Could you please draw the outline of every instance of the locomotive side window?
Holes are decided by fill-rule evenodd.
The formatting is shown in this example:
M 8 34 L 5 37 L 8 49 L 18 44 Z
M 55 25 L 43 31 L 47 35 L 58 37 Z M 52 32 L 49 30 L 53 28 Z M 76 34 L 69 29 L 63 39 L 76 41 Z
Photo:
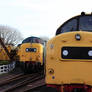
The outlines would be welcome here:
M 36 52 L 38 50 L 35 48 L 26 48 L 26 52 Z

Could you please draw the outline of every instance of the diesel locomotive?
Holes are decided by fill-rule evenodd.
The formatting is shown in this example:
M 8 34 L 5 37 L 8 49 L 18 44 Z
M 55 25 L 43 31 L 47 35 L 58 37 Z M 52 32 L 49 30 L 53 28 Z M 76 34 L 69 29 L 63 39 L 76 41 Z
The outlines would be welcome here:
M 44 62 L 44 41 L 41 39 L 37 37 L 32 37 L 34 36 L 30 37 L 29 37 L 23 40 L 21 45 L 19 47 L 18 52 L 20 64 L 21 68 L 25 73 L 38 72 L 43 68 Z
M 45 64 L 46 70 L 46 76 L 45 81 L 46 79 L 47 88 L 43 91 L 46 92 L 92 92 L 92 14 L 86 14 L 83 12 L 82 11 L 81 15 L 76 16 L 72 18 L 71 18 L 65 22 L 58 28 L 56 32 L 56 36 L 51 39 L 47 42 L 46 53 L 46 66 Z

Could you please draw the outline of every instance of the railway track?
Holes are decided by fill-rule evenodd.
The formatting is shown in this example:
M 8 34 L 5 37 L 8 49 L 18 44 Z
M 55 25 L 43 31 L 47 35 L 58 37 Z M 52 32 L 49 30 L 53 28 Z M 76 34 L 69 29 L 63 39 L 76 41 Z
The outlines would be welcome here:
M 6 79 L 2 80 L 4 79 L 0 80 L 0 86 L 4 85 L 17 79 L 18 79 L 23 75 L 25 74 L 21 73 L 20 74 L 14 75 L 10 75 L 4 78 Z
M 44 78 L 43 74 L 42 76 L 41 73 L 33 73 L 35 74 L 23 75 L 25 74 L 20 74 L 12 77 L 5 80 L 2 80 L 0 83 L 0 92 L 27 92 L 30 87 L 26 85 L 30 85 L 29 84 L 42 79 L 43 78 Z M 24 88 L 25 88 L 25 89 L 24 90 Z
M 44 80 L 46 79 L 43 78 L 38 80 L 33 83 L 33 82 L 27 85 L 27 87 L 22 91 L 24 92 L 28 92 L 32 90 L 34 90 L 41 87 L 46 85 Z

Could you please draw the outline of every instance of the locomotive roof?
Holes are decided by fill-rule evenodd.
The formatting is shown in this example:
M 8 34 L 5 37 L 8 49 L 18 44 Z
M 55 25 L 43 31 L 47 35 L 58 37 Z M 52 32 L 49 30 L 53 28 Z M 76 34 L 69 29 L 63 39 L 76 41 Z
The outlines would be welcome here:
M 57 35 L 62 33 L 76 31 L 81 31 L 79 30 L 84 31 L 92 32 L 92 14 L 86 14 L 83 12 L 82 11 L 81 15 L 76 16 L 71 18 L 65 22 L 57 29 L 56 34 Z
M 30 36 L 32 37 L 29 37 L 23 40 L 22 43 L 41 43 L 43 40 L 38 37 Z

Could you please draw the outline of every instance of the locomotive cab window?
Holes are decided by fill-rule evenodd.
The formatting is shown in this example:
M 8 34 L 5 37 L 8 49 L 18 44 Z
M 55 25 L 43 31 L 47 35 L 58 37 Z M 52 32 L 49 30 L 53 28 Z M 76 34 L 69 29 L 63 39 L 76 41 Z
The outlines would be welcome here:
M 33 37 L 29 37 L 23 40 L 22 43 L 22 44 L 25 43 L 38 43 L 43 44 L 44 42 L 45 41 L 40 38 L 36 37 L 31 36 Z
M 84 31 L 92 32 L 92 15 L 83 15 L 85 16 L 79 15 L 81 16 L 77 16 L 70 19 L 63 24 L 57 29 L 56 34 L 57 35 L 62 33 L 76 31 L 81 31 L 79 30 Z
M 71 20 L 67 23 L 61 28 L 61 32 L 60 33 L 70 32 L 76 30 L 77 28 L 77 19 L 72 19 L 74 20 Z
M 82 16 L 84 17 L 80 17 L 79 26 L 79 30 L 87 31 L 92 32 L 92 16 Z
M 26 48 L 26 52 L 36 52 L 38 50 L 35 48 Z

